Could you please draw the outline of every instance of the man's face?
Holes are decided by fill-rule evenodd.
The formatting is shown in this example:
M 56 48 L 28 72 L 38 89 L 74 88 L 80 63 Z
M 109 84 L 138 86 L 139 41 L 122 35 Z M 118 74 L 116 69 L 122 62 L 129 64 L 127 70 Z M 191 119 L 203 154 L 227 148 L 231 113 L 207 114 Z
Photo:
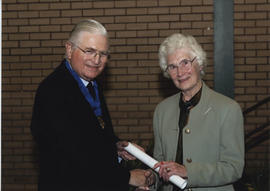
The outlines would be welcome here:
M 167 60 L 168 65 L 172 65 L 177 66 L 173 70 L 169 71 L 168 69 L 168 72 L 173 82 L 177 88 L 181 90 L 183 94 L 191 94 L 193 95 L 198 92 L 201 86 L 200 70 L 202 69 L 197 63 L 197 62 L 196 58 L 192 57 L 190 53 L 189 49 L 179 49 L 168 55 Z M 187 60 L 192 61 L 193 59 L 193 62 L 183 62 Z M 182 61 L 182 65 L 178 64 Z M 184 63 L 189 63 L 185 65 Z
M 108 58 L 102 54 L 108 51 L 108 41 L 106 37 L 102 35 L 98 34 L 92 34 L 88 32 L 81 32 L 80 36 L 79 34 L 78 44 L 73 44 L 69 42 L 66 43 L 66 53 L 67 57 L 70 62 L 72 68 L 79 76 L 85 80 L 90 81 L 97 77 L 103 70 L 105 67 Z M 92 56 L 91 54 L 92 51 Z

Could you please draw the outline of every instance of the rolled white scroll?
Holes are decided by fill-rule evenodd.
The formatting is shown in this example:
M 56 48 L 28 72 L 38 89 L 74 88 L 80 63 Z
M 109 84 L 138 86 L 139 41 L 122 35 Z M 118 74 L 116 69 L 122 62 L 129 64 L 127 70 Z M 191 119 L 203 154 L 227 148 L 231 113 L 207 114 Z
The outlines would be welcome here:
M 148 166 L 153 169 L 154 166 L 158 161 L 157 161 L 153 158 L 148 155 L 147 154 L 136 147 L 131 143 L 129 142 L 128 146 L 124 149 L 141 161 Z M 181 177 L 176 175 L 172 175 L 169 179 L 170 183 L 171 182 L 180 188 L 183 189 L 186 187 L 187 181 L 182 178 Z M 155 170 L 157 173 L 159 170 L 159 168 L 157 168 L 153 170 Z

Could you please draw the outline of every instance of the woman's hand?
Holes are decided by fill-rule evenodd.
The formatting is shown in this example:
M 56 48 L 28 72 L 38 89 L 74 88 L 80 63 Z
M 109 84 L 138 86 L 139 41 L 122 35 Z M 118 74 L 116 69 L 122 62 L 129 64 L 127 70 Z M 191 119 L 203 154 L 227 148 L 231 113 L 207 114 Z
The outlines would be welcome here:
M 154 169 L 155 169 L 159 167 L 160 168 L 158 174 L 159 172 L 159 176 L 165 181 L 169 181 L 170 176 L 175 175 L 177 175 L 183 178 L 187 178 L 187 171 L 185 167 L 185 166 L 182 165 L 172 161 L 161 161 L 154 165 Z

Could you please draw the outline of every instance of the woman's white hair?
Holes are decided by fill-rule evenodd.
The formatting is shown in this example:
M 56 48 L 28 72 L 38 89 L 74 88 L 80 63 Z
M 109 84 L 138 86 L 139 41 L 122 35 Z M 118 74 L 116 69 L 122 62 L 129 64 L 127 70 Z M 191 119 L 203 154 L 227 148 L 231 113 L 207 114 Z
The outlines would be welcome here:
M 195 57 L 195 55 L 199 66 L 203 66 L 201 72 L 201 76 L 205 75 L 204 74 L 204 70 L 203 70 L 206 66 L 207 65 L 206 60 L 206 53 L 202 48 L 200 44 L 198 43 L 194 37 L 190 35 L 186 35 L 178 33 L 175 33 L 165 39 L 161 44 L 159 50 L 159 64 L 163 73 L 164 77 L 170 78 L 170 76 L 166 70 L 167 66 L 167 59 L 168 55 L 174 53 L 176 50 L 184 48 L 185 49 L 189 49 L 190 51 L 191 56 Z

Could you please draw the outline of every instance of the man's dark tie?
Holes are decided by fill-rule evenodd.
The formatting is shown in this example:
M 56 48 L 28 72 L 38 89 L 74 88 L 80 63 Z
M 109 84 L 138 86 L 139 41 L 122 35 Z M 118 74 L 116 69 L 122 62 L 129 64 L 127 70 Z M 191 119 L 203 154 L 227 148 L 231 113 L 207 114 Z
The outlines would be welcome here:
M 94 85 L 93 87 L 92 82 L 89 82 L 87 86 L 88 90 L 90 94 L 93 98 L 94 99 L 96 99 L 96 93 L 95 95 Z

